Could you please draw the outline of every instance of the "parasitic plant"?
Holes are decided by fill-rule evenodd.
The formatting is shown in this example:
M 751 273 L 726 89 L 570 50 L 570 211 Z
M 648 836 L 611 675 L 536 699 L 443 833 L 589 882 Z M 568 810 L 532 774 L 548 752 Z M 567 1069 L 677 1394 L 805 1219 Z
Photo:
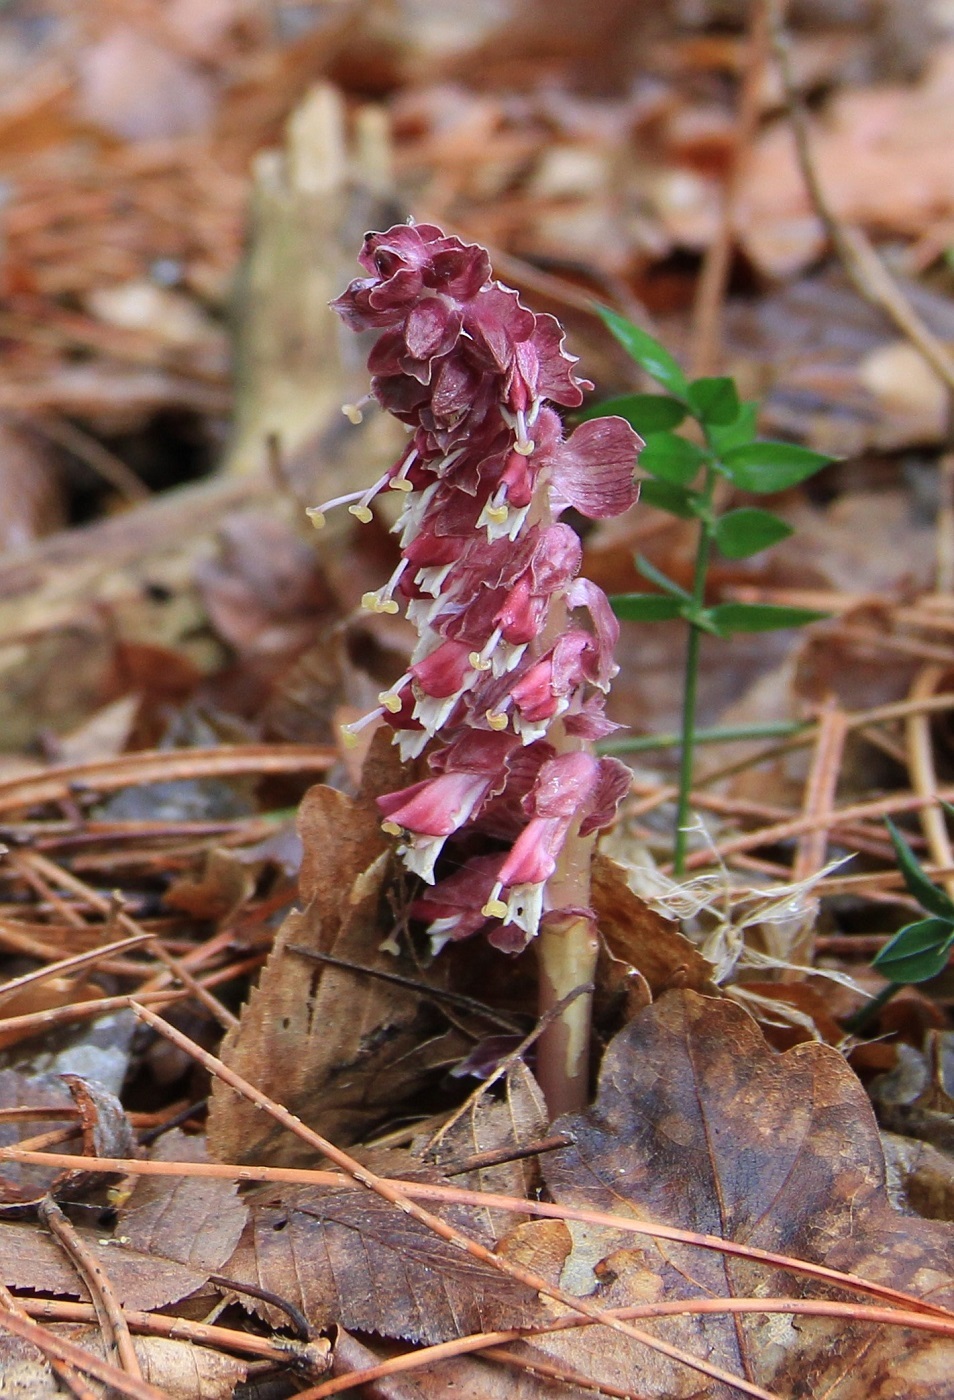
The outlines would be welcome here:
M 385 830 L 397 839 L 399 856 L 426 883 L 410 912 L 427 926 L 434 947 L 482 932 L 500 949 L 514 953 L 537 940 L 542 1011 L 593 978 L 596 952 L 595 916 L 590 906 L 589 866 L 597 831 L 609 824 L 630 783 L 630 771 L 615 758 L 595 756 L 591 745 L 617 727 L 604 714 L 619 626 L 601 589 L 580 575 L 581 545 L 574 530 L 558 518 L 569 508 L 592 520 L 618 515 L 637 500 L 634 472 L 641 439 L 624 419 L 609 417 L 581 423 L 567 438 L 555 405 L 577 409 L 589 384 L 577 376 L 557 319 L 525 309 L 516 292 L 492 280 L 488 253 L 424 223 L 367 235 L 359 260 L 365 271 L 332 305 L 351 329 L 378 333 L 368 361 L 373 398 L 407 427 L 407 449 L 370 489 L 309 511 L 319 527 L 331 505 L 346 505 L 360 521 L 369 521 L 373 497 L 387 488 L 405 495 L 397 525 L 402 557 L 388 584 L 362 601 L 373 612 L 397 613 L 402 606 L 419 634 L 410 665 L 374 711 L 346 729 L 346 737 L 377 721 L 389 725 L 405 762 L 423 755 L 430 776 L 378 799 Z M 553 1114 L 582 1105 L 587 1091 L 590 999 L 581 995 L 543 1032 L 538 1060 L 541 1083 Z

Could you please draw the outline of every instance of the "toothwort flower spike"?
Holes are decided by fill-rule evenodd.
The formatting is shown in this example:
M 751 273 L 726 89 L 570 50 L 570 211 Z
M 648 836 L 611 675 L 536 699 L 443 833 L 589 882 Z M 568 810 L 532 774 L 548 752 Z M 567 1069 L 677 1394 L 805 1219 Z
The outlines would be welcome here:
M 588 889 L 568 901 L 565 850 L 610 822 L 629 783 L 629 770 L 613 758 L 596 759 L 587 746 L 615 726 L 603 715 L 618 628 L 602 591 L 579 575 L 581 552 L 577 536 L 557 519 L 570 506 L 592 520 L 620 514 L 638 498 L 634 470 L 641 441 L 624 419 L 605 418 L 582 425 L 566 438 L 555 406 L 578 408 L 589 384 L 578 377 L 558 321 L 524 308 L 516 292 L 491 279 L 488 254 L 428 224 L 407 224 L 367 235 L 359 260 L 366 273 L 331 304 L 350 328 L 379 333 L 369 358 L 372 397 L 406 426 L 410 438 L 403 454 L 372 487 L 311 510 L 316 526 L 332 506 L 345 504 L 360 521 L 370 521 L 372 500 L 386 487 L 405 493 L 398 526 L 402 560 L 385 586 L 363 599 L 372 612 L 406 611 L 419 636 L 407 674 L 380 696 L 380 707 L 348 728 L 349 739 L 373 721 L 389 724 L 405 759 L 425 753 L 431 776 L 378 800 L 385 830 L 397 838 L 404 863 L 434 888 L 413 910 L 429 925 L 435 946 L 484 930 L 496 945 L 515 952 L 536 934 L 549 914 L 587 917 Z

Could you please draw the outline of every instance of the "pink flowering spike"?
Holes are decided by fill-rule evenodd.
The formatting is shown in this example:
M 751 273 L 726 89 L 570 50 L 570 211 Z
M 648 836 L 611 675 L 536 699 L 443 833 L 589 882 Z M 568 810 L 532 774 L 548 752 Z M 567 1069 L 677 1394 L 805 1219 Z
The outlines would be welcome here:
M 403 758 L 424 757 L 430 776 L 378 802 L 406 866 L 436 887 L 414 903 L 413 915 L 427 923 L 434 946 L 482 930 L 499 946 L 515 952 L 536 935 L 553 899 L 584 908 L 588 893 L 568 888 L 565 869 L 551 886 L 564 844 L 608 822 L 629 781 L 622 764 L 594 758 L 584 744 L 616 727 L 604 715 L 604 695 L 615 668 L 616 623 L 603 592 L 579 575 L 582 552 L 577 534 L 555 518 L 568 506 L 599 519 L 626 509 L 635 500 L 634 467 L 640 439 L 622 422 L 585 423 L 565 441 L 563 423 L 550 404 L 578 407 L 584 387 L 557 320 L 524 308 L 516 292 L 493 281 L 487 253 L 428 224 L 410 224 L 367 235 L 360 259 L 364 272 L 334 304 L 353 328 L 378 332 L 369 362 L 374 397 L 411 431 L 407 450 L 374 487 L 404 494 L 395 530 L 402 556 L 388 583 L 368 597 L 371 609 L 390 611 L 402 600 L 419 637 L 408 670 L 353 729 L 380 720 L 390 725 Z M 586 857 L 578 851 L 566 869 L 586 871 Z M 435 868 L 449 840 L 444 869 Z
M 567 441 L 555 448 L 550 459 L 550 482 L 555 512 L 571 506 L 590 519 L 603 519 L 620 514 L 637 502 L 639 490 L 634 474 L 638 454 L 644 444 L 627 422 L 620 418 L 609 417 L 590 420 L 579 425 Z
M 633 774 L 625 764 L 611 757 L 605 757 L 599 760 L 599 771 L 597 781 L 589 798 L 588 811 L 581 821 L 580 834 L 584 836 L 611 825 L 620 804 L 632 788 Z

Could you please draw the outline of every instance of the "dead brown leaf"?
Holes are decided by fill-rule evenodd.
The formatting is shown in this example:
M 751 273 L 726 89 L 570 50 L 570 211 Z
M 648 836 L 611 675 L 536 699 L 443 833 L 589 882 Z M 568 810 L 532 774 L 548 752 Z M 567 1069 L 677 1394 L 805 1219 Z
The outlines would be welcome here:
M 541 1162 L 548 1189 L 557 1203 L 629 1214 L 830 1265 L 948 1304 L 953 1300 L 954 1236 L 941 1224 L 899 1215 L 887 1205 L 883 1156 L 873 1115 L 856 1078 L 834 1050 L 811 1043 L 776 1056 L 746 1014 L 730 1003 L 683 992 L 670 994 L 626 1026 L 607 1051 L 594 1109 L 559 1123 L 576 1141 Z M 833 1400 L 872 1400 L 903 1395 L 909 1400 L 954 1396 L 951 1342 L 926 1334 L 834 1319 L 748 1313 L 734 1317 L 690 1316 L 652 1325 L 659 1335 L 783 1396 L 811 1395 Z M 704 1297 L 810 1296 L 816 1289 L 802 1278 L 746 1261 L 667 1242 L 633 1248 L 632 1237 L 569 1222 L 570 1252 L 560 1266 L 561 1284 L 608 1307 Z M 698 1376 L 616 1335 L 589 1330 L 535 1339 L 532 1350 L 570 1369 L 649 1397 L 698 1396 Z M 539 1256 L 533 1249 L 536 1222 L 519 1226 L 512 1246 L 529 1266 L 554 1269 L 552 1230 L 542 1232 Z M 730 1390 L 720 1384 L 705 1390 L 707 1400 L 729 1400 Z M 496 1322 L 507 1325 L 505 1308 Z
M 229 1278 L 263 1287 L 300 1306 L 314 1330 L 337 1324 L 364 1332 L 431 1343 L 484 1327 L 494 1299 L 505 1300 L 512 1313 L 521 1315 L 530 1293 L 491 1267 L 445 1243 L 422 1224 L 361 1187 L 261 1191 L 251 1205 L 251 1216 L 241 1243 L 223 1270 Z M 527 1070 L 521 1064 L 509 1075 L 504 1101 L 481 1101 L 442 1141 L 436 1168 L 411 1152 L 376 1153 L 370 1165 L 395 1177 L 434 1180 L 473 1152 L 520 1145 L 539 1137 L 546 1123 L 540 1091 Z M 524 1160 L 454 1175 L 452 1182 L 467 1190 L 499 1191 L 524 1197 L 532 1188 L 534 1169 Z M 470 1206 L 436 1207 L 447 1221 L 490 1247 L 513 1222 L 514 1216 Z
M 172 1260 L 196 1269 L 214 1272 L 220 1268 L 238 1242 L 247 1217 L 247 1208 L 237 1194 L 237 1185 L 221 1180 L 191 1177 L 142 1176 L 119 1214 L 115 1232 L 132 1248 L 155 1255 L 160 1262 Z M 153 1158 L 163 1161 L 193 1162 L 209 1160 L 203 1139 L 172 1130 L 161 1138 Z
M 316 787 L 307 794 L 299 820 L 303 849 L 300 889 L 308 907 L 289 914 L 237 1027 L 226 1036 L 220 1056 L 227 1063 L 325 1135 L 340 1143 L 355 1141 L 433 1074 L 435 1069 L 463 1057 L 471 1043 L 434 1013 L 418 995 L 354 971 L 322 964 L 294 948 L 327 953 L 363 968 L 413 977 L 438 987 L 446 974 L 439 964 L 422 973 L 406 955 L 396 956 L 381 947 L 396 919 L 390 903 L 392 866 L 370 798 L 350 798 L 330 788 Z M 310 1164 L 312 1153 L 217 1081 L 213 1086 L 209 1122 L 210 1149 L 223 1160 Z

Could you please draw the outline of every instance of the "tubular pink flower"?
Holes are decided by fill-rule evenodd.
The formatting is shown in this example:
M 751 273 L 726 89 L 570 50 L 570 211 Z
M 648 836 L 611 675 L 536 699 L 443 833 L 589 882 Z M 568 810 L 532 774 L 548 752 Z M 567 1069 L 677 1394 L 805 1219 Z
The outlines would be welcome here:
M 367 235 L 359 260 L 365 272 L 332 305 L 351 328 L 378 332 L 369 360 L 372 396 L 410 429 L 409 447 L 369 491 L 341 498 L 312 513 L 316 524 L 338 503 L 367 521 L 376 495 L 387 488 L 403 494 L 403 508 L 394 529 L 402 556 L 388 583 L 363 600 L 373 612 L 392 612 L 403 605 L 419 636 L 407 673 L 380 697 L 380 707 L 347 728 L 352 735 L 380 720 L 388 724 L 405 760 L 424 754 L 432 776 L 378 800 L 387 830 L 400 837 L 399 854 L 434 890 L 416 901 L 413 913 L 428 923 L 434 944 L 485 930 L 494 943 L 513 952 L 535 934 L 548 903 L 547 888 L 572 830 L 585 834 L 609 823 L 629 782 L 628 770 L 613 760 L 595 758 L 584 746 L 616 727 L 603 714 L 619 628 L 602 591 L 579 574 L 582 552 L 577 534 L 557 518 L 569 506 L 594 520 L 620 513 L 637 499 L 634 468 L 641 441 L 623 419 L 600 419 L 580 424 L 568 438 L 553 404 L 577 408 L 589 383 L 579 378 L 558 321 L 523 307 L 516 292 L 491 279 L 488 254 L 429 225 L 410 224 Z M 434 870 L 447 842 L 452 842 L 456 874 Z

